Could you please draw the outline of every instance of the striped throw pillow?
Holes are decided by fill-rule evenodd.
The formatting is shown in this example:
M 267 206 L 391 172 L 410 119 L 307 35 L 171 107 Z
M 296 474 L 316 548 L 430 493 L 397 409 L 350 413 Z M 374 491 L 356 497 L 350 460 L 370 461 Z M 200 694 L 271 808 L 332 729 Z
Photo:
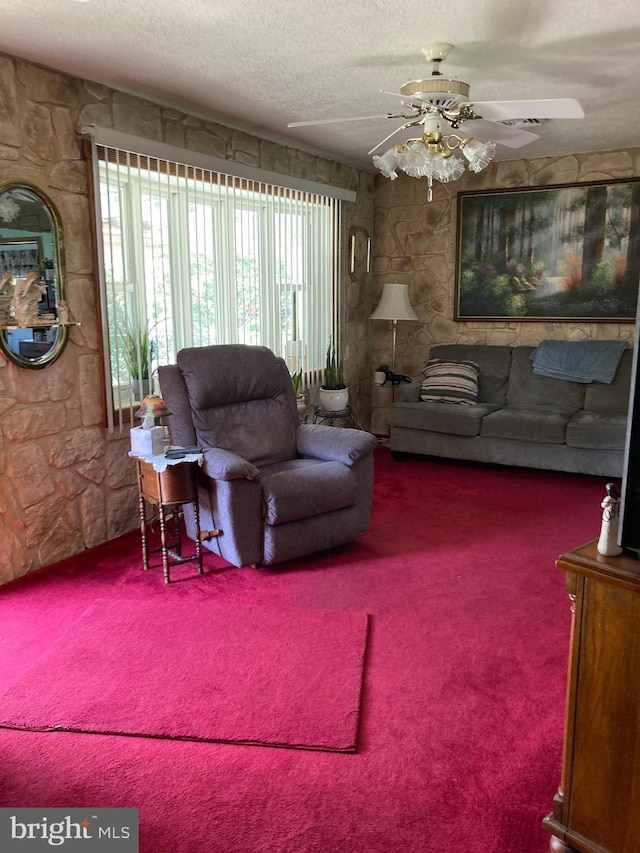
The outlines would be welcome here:
M 427 361 L 424 371 L 420 394 L 420 400 L 429 402 L 452 403 L 466 405 L 475 405 L 477 401 L 478 389 L 478 365 L 470 361 L 448 361 L 440 359 L 432 359 Z

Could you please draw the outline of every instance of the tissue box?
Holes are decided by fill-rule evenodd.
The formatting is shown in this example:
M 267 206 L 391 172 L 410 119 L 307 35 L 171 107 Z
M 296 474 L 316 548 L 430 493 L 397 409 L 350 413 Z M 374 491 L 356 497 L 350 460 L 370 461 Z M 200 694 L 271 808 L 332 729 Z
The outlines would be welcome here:
M 150 429 L 145 429 L 142 427 L 138 427 L 130 429 L 131 450 L 134 455 L 147 456 L 154 456 L 164 454 L 164 428 L 159 426 L 155 426 Z

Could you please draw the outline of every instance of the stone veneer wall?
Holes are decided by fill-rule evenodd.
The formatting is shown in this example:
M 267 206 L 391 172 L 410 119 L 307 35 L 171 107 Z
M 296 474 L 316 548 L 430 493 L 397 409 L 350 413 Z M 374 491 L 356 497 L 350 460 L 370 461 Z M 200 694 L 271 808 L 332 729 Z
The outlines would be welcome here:
M 461 179 L 451 184 L 434 183 L 432 203 L 426 201 L 426 182 L 403 175 L 393 182 L 381 176 L 376 178 L 374 241 L 374 303 L 378 300 L 384 283 L 396 281 L 409 285 L 410 299 L 421 322 L 398 323 L 396 371 L 418 377 L 433 344 L 462 342 L 501 345 L 535 345 L 545 338 L 574 340 L 597 339 L 624 339 L 633 342 L 634 325 L 626 323 L 522 322 L 457 322 L 453 321 L 455 284 L 457 193 L 461 191 L 501 189 L 640 177 L 640 149 L 619 151 L 495 163 L 479 174 L 468 173 Z M 373 323 L 373 370 L 378 364 L 390 361 L 391 337 L 387 324 Z
M 86 172 L 78 136 L 83 125 L 94 124 L 289 175 L 355 190 L 359 196 L 354 204 L 343 203 L 342 234 L 345 248 L 352 225 L 373 232 L 373 175 L 341 164 L 289 148 L 171 109 L 0 54 L 0 183 L 26 181 L 39 187 L 52 198 L 61 216 L 64 232 L 67 277 L 66 294 L 72 315 L 82 325 L 71 330 L 66 350 L 57 362 L 42 370 L 22 369 L 0 356 L 0 584 L 123 533 L 137 526 L 137 489 L 133 462 L 127 457 L 128 437 L 110 436 L 103 427 L 100 392 L 101 376 Z M 367 331 L 368 303 L 362 311 L 362 288 L 345 273 L 343 299 L 344 342 L 348 348 L 346 374 L 356 405 L 369 394 L 371 354 Z M 348 248 L 342 261 L 346 272 Z

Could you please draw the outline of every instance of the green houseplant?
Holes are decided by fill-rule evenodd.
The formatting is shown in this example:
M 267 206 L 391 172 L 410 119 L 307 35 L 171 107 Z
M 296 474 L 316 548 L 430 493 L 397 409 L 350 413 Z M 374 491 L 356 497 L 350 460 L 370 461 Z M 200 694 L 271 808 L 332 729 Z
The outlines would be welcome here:
M 299 370 L 291 374 L 292 383 L 296 397 L 296 403 L 298 414 L 302 422 L 306 417 L 307 399 L 305 393 L 301 392 L 302 384 L 303 371 L 301 367 Z
M 132 390 L 135 398 L 141 400 L 151 392 L 152 363 L 154 352 L 153 342 L 150 337 L 148 328 L 139 324 L 129 323 L 121 334 L 121 348 L 130 377 Z
M 333 339 L 330 339 L 326 354 L 325 376 L 323 385 L 321 387 L 328 390 L 339 390 L 346 389 L 343 377 L 343 363 L 341 359 L 338 359 Z
M 300 394 L 300 390 L 302 383 L 302 370 L 301 368 L 293 374 L 291 374 L 291 378 L 295 394 L 297 395 Z
M 326 411 L 341 411 L 347 408 L 348 402 L 348 389 L 344 383 L 343 370 L 343 362 L 338 356 L 333 339 L 331 338 L 327 349 L 324 381 L 319 390 L 320 408 Z

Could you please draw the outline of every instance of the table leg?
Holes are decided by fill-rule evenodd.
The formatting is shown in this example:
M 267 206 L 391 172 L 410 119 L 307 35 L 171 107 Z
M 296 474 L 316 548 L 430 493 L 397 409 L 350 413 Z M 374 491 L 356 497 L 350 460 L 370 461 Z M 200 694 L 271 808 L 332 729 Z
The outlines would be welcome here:
M 196 545 L 196 553 L 198 568 L 198 574 L 203 574 L 203 560 L 202 556 L 201 533 L 200 526 L 199 507 L 198 500 L 193 503 L 195 523 Z
M 140 491 L 139 500 L 140 528 L 141 534 L 142 559 L 143 561 L 143 570 L 149 570 L 148 557 L 147 539 L 146 532 L 146 522 L 145 501 L 141 492 Z
M 182 542 L 180 521 L 181 517 L 180 509 L 180 505 L 173 505 L 173 516 L 175 528 L 175 542 L 176 552 L 178 556 L 182 556 Z
M 161 543 L 162 560 L 164 580 L 166 584 L 170 583 L 169 566 L 166 525 L 165 512 L 165 507 L 161 502 L 158 507 L 160 523 Z

